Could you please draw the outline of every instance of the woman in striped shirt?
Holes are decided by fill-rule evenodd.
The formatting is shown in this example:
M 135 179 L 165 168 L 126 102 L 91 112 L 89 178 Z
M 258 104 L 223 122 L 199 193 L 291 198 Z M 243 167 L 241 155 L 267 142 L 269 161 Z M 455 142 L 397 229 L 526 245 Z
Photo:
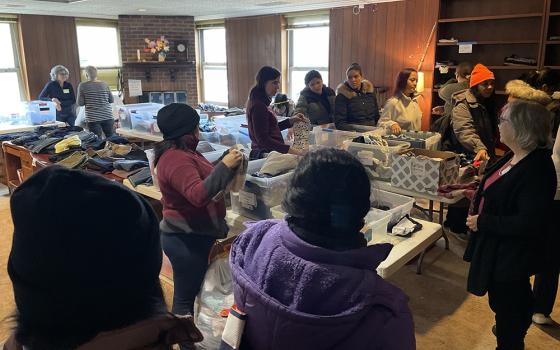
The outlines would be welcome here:
M 113 96 L 107 84 L 104 82 L 97 80 L 97 69 L 92 66 L 87 66 L 85 70 L 86 77 L 89 81 L 80 83 L 78 87 L 78 106 L 85 106 L 85 116 L 88 129 L 101 138 L 103 133 L 107 139 L 114 134 L 113 127 L 114 123 L 111 104 L 114 101 Z

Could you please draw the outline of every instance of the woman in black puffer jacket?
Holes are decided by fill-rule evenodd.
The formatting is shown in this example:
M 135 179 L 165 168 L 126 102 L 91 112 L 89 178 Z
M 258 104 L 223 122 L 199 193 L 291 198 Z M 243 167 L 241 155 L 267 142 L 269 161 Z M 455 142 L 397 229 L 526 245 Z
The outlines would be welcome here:
M 335 112 L 334 119 L 337 129 L 353 131 L 352 125 L 370 126 L 372 127 L 376 126 L 380 116 L 377 102 L 377 98 L 373 84 L 363 78 L 362 69 L 359 64 L 354 63 L 346 70 L 347 80 L 337 87 L 337 95 L 335 101 Z

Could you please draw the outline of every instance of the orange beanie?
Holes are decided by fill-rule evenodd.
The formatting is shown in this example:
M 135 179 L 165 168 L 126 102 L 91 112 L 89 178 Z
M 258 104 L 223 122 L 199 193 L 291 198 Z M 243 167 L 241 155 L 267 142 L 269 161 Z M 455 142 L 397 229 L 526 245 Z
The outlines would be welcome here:
M 487 80 L 494 80 L 495 78 L 493 72 L 491 71 L 485 66 L 481 64 L 477 64 L 472 71 L 470 78 L 470 86 L 471 88 Z

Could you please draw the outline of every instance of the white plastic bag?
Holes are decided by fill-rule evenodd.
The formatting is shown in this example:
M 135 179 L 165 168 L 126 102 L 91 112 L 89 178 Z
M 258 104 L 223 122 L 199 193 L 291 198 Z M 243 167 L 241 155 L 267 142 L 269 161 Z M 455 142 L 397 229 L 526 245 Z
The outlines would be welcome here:
M 199 349 L 211 350 L 215 350 L 219 349 L 227 318 L 221 316 L 222 310 L 229 310 L 234 303 L 231 273 L 229 263 L 229 257 L 226 255 L 218 258 L 210 265 L 206 274 L 200 293 L 197 298 L 195 323 L 204 336 L 204 340 L 200 343 L 196 343 Z

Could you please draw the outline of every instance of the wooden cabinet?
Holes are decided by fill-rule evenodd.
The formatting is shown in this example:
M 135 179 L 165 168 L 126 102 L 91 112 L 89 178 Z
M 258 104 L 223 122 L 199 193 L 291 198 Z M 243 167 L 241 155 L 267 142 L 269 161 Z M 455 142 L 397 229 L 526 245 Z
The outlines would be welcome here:
M 8 142 L 4 142 L 2 145 L 4 160 L 4 168 L 7 187 L 12 191 L 28 178 L 33 175 L 34 169 L 34 161 L 30 151 L 20 146 L 14 145 Z

